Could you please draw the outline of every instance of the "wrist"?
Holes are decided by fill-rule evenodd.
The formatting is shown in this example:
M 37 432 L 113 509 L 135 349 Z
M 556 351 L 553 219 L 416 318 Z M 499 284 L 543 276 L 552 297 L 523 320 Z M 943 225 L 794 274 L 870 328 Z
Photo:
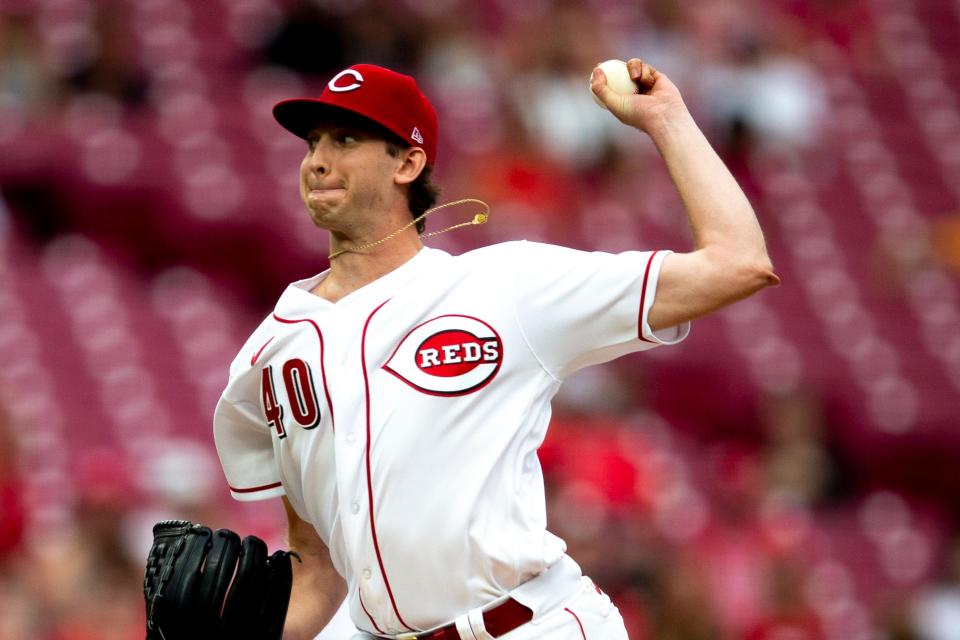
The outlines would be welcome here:
M 684 105 L 679 108 L 666 110 L 655 118 L 645 130 L 659 149 L 669 145 L 678 138 L 691 131 L 698 130 L 698 126 Z

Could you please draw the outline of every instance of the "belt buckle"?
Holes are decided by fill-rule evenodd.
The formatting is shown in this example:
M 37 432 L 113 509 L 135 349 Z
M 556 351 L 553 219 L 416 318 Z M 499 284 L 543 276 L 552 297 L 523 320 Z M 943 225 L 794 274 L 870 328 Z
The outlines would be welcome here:
M 417 640 L 418 636 L 417 632 L 409 632 L 405 633 L 399 634 L 395 636 L 395 640 Z

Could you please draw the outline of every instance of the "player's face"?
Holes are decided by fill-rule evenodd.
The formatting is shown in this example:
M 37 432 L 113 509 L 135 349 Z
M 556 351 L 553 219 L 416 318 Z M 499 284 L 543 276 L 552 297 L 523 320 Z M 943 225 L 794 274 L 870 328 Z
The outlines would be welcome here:
M 387 206 L 393 189 L 393 179 L 398 161 L 387 153 L 385 141 L 363 125 L 347 121 L 320 123 L 308 137 L 308 149 L 300 167 L 300 195 L 314 222 L 321 228 L 348 233 L 355 232 L 364 225 L 383 218 L 382 213 Z

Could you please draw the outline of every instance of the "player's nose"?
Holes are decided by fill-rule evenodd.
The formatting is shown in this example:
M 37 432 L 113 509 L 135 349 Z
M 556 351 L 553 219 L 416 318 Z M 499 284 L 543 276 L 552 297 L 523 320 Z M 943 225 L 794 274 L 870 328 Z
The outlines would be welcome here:
M 330 168 L 329 159 L 328 155 L 325 150 L 322 142 L 318 142 L 308 154 L 306 161 L 307 166 L 309 170 L 319 175 L 324 175 L 329 172 Z

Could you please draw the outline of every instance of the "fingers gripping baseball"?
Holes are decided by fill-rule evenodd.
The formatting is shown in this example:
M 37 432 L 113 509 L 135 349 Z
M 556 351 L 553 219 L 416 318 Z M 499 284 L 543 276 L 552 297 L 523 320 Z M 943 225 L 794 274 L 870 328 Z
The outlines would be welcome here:
M 591 90 L 608 110 L 623 123 L 648 132 L 658 120 L 667 117 L 675 112 L 682 112 L 685 108 L 678 89 L 667 77 L 651 65 L 637 58 L 633 58 L 626 62 L 627 71 L 636 88 L 639 93 L 624 93 L 614 89 L 603 69 L 596 67 L 591 76 Z

